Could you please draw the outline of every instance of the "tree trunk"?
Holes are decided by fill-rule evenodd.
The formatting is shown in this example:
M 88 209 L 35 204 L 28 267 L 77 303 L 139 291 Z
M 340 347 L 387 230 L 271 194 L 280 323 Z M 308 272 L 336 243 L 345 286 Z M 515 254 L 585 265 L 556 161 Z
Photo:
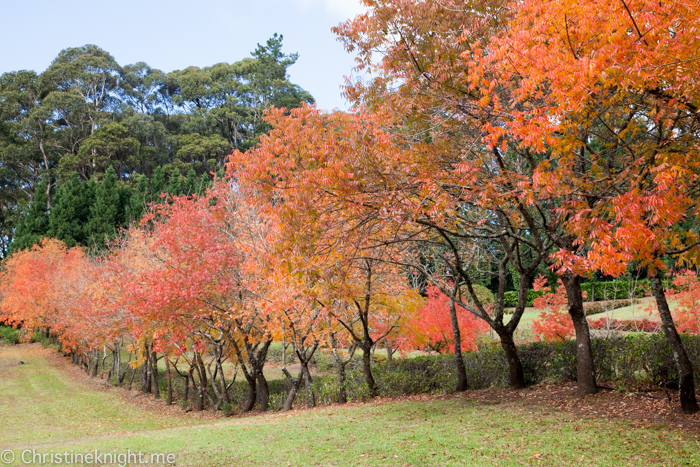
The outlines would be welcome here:
M 343 404 L 347 403 L 346 382 L 346 375 L 345 364 L 342 362 L 338 362 L 337 369 L 338 367 L 338 379 L 339 387 L 337 399 L 338 404 Z
M 242 407 L 242 412 L 245 413 L 250 411 L 254 407 L 257 397 L 257 386 L 255 377 L 246 377 L 248 384 L 248 391 L 247 398 Z
M 172 376 L 170 363 L 168 358 L 164 355 L 166 367 L 166 378 L 167 386 L 166 405 L 171 406 L 173 399 L 172 386 Z
M 269 404 L 269 389 L 268 384 L 264 375 L 261 370 L 257 376 L 258 390 L 258 394 L 260 405 L 260 410 L 264 412 L 268 410 Z
M 527 387 L 526 383 L 522 363 L 519 357 L 512 333 L 510 333 L 505 330 L 497 330 L 501 343 L 502 349 L 503 349 L 508 363 L 509 371 L 509 385 L 514 389 L 521 389 Z M 462 361 L 462 369 L 464 367 Z
M 569 309 L 569 314 L 573 322 L 576 336 L 577 362 L 577 377 L 578 391 L 579 395 L 595 394 L 598 390 L 596 380 L 594 361 L 588 324 L 583 306 L 583 299 L 579 276 L 569 273 L 565 273 L 561 277 L 565 287 L 566 291 Z
M 190 376 L 188 372 L 186 375 L 185 373 L 184 383 L 185 387 L 184 388 L 184 392 L 185 410 L 187 410 L 189 406 L 189 396 Z
M 454 299 L 450 299 L 449 306 L 453 335 L 455 363 L 458 379 L 456 389 L 457 392 L 463 392 L 468 389 L 466 370 L 461 350 L 461 337 Z
M 200 376 L 198 384 L 195 384 L 194 379 L 193 379 L 192 384 L 197 390 L 196 393 L 196 411 L 203 411 L 204 395 L 205 388 L 201 376 Z M 193 373 L 189 374 L 193 378 Z
M 674 358 L 678 368 L 679 374 L 679 392 L 682 411 L 687 414 L 692 414 L 700 410 L 696 399 L 694 381 L 694 374 L 692 365 L 683 346 L 671 314 L 665 295 L 660 275 L 650 276 L 650 282 L 662 322 L 662 328 L 668 343 L 672 350 Z
M 98 351 L 97 349 L 93 351 L 94 361 L 92 368 L 91 375 L 93 377 L 97 377 L 99 366 L 100 361 L 100 357 L 99 350 Z
M 151 352 L 151 368 L 152 366 L 151 375 L 151 379 L 152 391 L 154 399 L 158 399 L 160 397 L 159 390 L 158 370 L 157 366 L 158 358 L 156 352 Z
M 141 369 L 141 391 L 146 394 L 150 392 L 150 361 L 149 363 L 150 358 L 150 354 L 148 350 L 148 346 L 146 346 L 145 353 L 145 359 Z
M 300 370 L 298 377 L 295 380 L 284 367 L 283 371 L 287 377 L 291 384 L 291 385 L 284 403 L 283 411 L 288 411 L 292 409 L 294 399 L 301 385 L 302 380 L 303 376 L 303 371 Z
M 376 383 L 373 376 L 371 368 L 371 356 L 372 346 L 369 342 L 365 340 L 362 344 L 363 356 L 362 354 L 363 366 L 363 372 L 364 376 L 369 392 L 370 397 L 373 398 L 378 397 L 379 391 Z
M 388 338 L 385 338 L 384 343 L 385 341 L 385 346 L 387 353 L 387 361 L 389 365 L 392 362 L 393 358 L 394 350 Z
M 301 368 L 304 379 L 305 384 L 306 396 L 306 402 L 308 407 L 316 407 L 316 402 L 315 395 L 313 391 L 312 382 L 312 378 L 308 366 L 308 362 L 302 362 L 302 368 Z

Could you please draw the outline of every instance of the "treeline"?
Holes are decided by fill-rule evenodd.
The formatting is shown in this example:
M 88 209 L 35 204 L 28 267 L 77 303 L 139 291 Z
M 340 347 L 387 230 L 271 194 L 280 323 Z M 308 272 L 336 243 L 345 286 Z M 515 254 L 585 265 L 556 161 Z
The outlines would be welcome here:
M 43 73 L 28 71 L 8 72 L 0 77 L 0 254 L 7 255 L 16 234 L 20 237 L 12 249 L 28 247 L 38 237 L 46 234 L 84 245 L 103 242 L 103 233 L 138 217 L 137 211 L 127 209 L 133 197 L 153 198 L 172 181 L 185 192 L 193 190 L 194 185 L 202 185 L 201 178 L 221 170 L 223 161 L 233 148 L 244 150 L 252 146 L 268 127 L 261 118 L 269 106 L 292 108 L 315 101 L 310 94 L 288 80 L 287 69 L 297 61 L 297 55 L 282 52 L 282 36 L 275 35 L 246 58 L 234 63 L 221 63 L 205 68 L 192 67 L 165 73 L 142 62 L 122 66 L 106 51 L 92 45 L 63 50 Z M 108 171 L 114 174 L 119 197 L 112 226 L 85 228 L 83 232 L 57 233 L 63 220 L 89 225 L 95 196 Z M 54 228 L 45 218 L 55 204 L 66 205 L 68 212 L 54 214 Z M 100 218 L 92 223 L 112 222 L 111 218 Z

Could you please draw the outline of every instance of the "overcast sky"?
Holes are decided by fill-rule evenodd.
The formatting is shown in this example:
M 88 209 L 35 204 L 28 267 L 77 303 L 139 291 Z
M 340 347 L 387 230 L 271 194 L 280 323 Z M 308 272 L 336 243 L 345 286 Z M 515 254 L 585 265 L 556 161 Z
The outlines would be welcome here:
M 362 11 L 357 0 L 122 0 L 115 1 L 95 0 L 0 0 L 3 22 L 0 32 L 0 73 L 24 69 L 43 72 L 62 49 L 90 44 L 95 44 L 112 54 L 121 66 L 141 61 L 166 72 L 191 66 L 208 66 L 221 62 L 235 62 L 249 55 L 259 43 L 263 43 L 275 33 L 284 35 L 284 52 L 298 52 L 301 58 L 289 71 L 291 81 L 311 92 L 321 109 L 348 108 L 340 93 L 340 86 L 352 72 L 353 60 L 329 29 Z

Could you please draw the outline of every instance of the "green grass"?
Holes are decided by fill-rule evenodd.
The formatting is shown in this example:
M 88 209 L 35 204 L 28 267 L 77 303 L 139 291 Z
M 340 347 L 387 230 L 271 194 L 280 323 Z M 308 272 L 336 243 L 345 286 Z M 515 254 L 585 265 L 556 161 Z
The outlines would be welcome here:
M 623 307 L 617 309 L 596 314 L 589 317 L 591 319 L 607 318 L 619 320 L 637 320 L 646 319 L 654 321 L 661 321 L 657 312 L 650 316 L 646 309 L 655 300 L 652 296 L 639 299 L 635 299 L 634 305 Z M 523 314 L 518 327 L 519 330 L 530 330 L 533 320 L 537 319 L 542 310 L 534 308 L 526 308 Z M 676 306 L 676 300 L 669 300 L 669 305 L 672 312 Z M 511 315 L 506 315 L 504 321 L 507 323 Z
M 94 383 L 72 377 L 43 348 L 24 345 L 0 348 L 0 366 L 3 376 L 0 380 L 0 417 L 5 427 L 0 433 L 0 450 L 11 449 L 19 457 L 24 449 L 35 449 L 38 453 L 62 452 L 83 453 L 91 451 L 118 452 L 175 453 L 178 465 L 210 466 L 227 465 L 329 465 L 494 465 L 505 466 L 528 465 L 585 466 L 652 465 L 700 465 L 700 435 L 682 433 L 661 426 L 643 427 L 620 421 L 581 418 L 522 400 L 514 402 L 484 403 L 467 396 L 438 400 L 393 401 L 341 407 L 333 406 L 313 410 L 204 421 L 192 416 L 162 413 L 135 405 L 118 389 L 99 390 Z M 23 359 L 28 365 L 15 366 L 17 359 Z

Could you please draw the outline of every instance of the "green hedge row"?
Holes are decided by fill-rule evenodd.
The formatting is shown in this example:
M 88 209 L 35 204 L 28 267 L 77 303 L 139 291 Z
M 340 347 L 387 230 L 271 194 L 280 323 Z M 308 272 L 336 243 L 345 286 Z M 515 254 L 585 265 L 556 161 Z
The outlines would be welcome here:
M 642 298 L 651 294 L 650 285 L 648 279 L 631 281 L 625 280 L 620 280 L 605 282 L 587 282 L 581 284 L 581 288 L 586 294 L 588 300 L 594 299 L 596 301 L 618 299 Z M 517 304 L 517 291 L 509 291 L 504 294 L 505 307 L 515 307 Z M 534 300 L 542 294 L 531 289 L 527 294 L 526 306 L 532 307 Z M 664 286 L 667 288 L 671 287 L 671 280 L 665 280 Z
M 645 335 L 631 334 L 626 336 L 593 339 L 592 343 L 598 381 L 623 390 L 634 390 L 662 386 L 672 388 L 676 387 L 678 376 L 672 353 L 662 334 Z M 452 355 L 438 355 L 405 359 L 396 359 L 390 363 L 377 363 L 372 368 L 382 397 L 394 397 L 427 393 L 447 394 L 453 392 L 456 384 L 456 374 Z M 556 343 L 531 343 L 518 348 L 528 384 L 557 383 L 576 381 L 576 363 L 575 340 Z M 505 355 L 499 347 L 464 354 L 465 364 L 470 389 L 480 389 L 492 387 L 504 387 L 508 385 L 508 369 Z M 326 405 L 335 403 L 339 388 L 332 361 L 321 355 L 316 366 L 325 372 L 314 377 L 313 385 L 317 404 Z M 347 368 L 346 392 L 350 401 L 364 401 L 370 398 L 364 381 L 360 359 L 355 359 Z M 696 371 L 696 380 L 700 383 L 700 336 L 683 335 L 682 339 Z M 270 410 L 281 410 L 285 399 L 288 383 L 282 380 L 269 381 L 270 393 Z M 242 381 L 237 381 L 231 389 L 232 411 L 236 412 L 246 398 L 247 385 Z M 303 387 L 295 398 L 295 407 L 304 407 L 306 396 Z

